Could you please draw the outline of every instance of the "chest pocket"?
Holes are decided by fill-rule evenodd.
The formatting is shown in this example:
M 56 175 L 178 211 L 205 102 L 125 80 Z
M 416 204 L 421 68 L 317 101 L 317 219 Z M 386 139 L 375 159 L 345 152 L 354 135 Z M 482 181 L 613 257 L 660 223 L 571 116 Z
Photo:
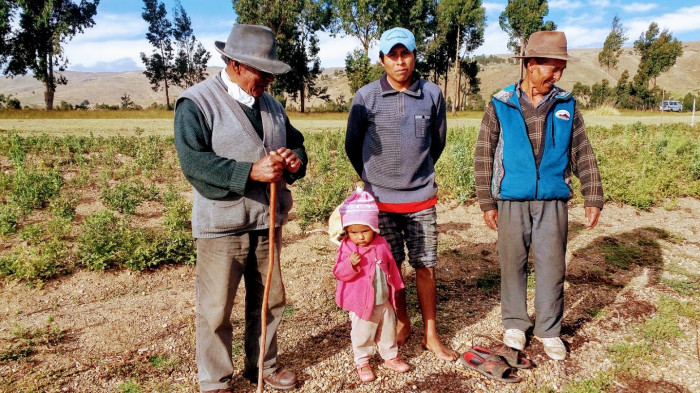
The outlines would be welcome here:
M 414 115 L 414 119 L 415 135 L 418 138 L 423 138 L 427 135 L 432 123 L 431 122 L 431 115 Z

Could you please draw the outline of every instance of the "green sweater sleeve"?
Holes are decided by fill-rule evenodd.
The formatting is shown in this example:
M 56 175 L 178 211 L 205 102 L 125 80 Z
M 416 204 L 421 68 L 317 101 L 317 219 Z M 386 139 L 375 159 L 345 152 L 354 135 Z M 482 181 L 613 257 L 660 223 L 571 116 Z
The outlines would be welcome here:
M 192 100 L 184 99 L 177 105 L 175 113 L 174 126 L 175 133 L 174 140 L 180 163 L 184 176 L 201 195 L 209 199 L 223 199 L 232 193 L 239 194 L 244 194 L 253 162 L 240 162 L 217 155 L 212 149 L 212 131 L 208 126 L 202 112 Z

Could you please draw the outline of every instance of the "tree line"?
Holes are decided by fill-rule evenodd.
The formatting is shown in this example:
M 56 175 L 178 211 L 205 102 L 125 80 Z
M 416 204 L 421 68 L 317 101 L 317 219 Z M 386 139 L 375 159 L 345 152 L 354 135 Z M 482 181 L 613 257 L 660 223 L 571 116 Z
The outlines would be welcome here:
M 318 86 L 322 69 L 319 56 L 319 32 L 326 32 L 333 36 L 351 36 L 358 40 L 360 48 L 348 53 L 345 60 L 345 70 L 352 93 L 380 76 L 384 69 L 368 57 L 369 48 L 377 42 L 383 31 L 395 26 L 404 26 L 414 33 L 417 45 L 416 72 L 441 86 L 446 93 L 451 86 L 451 96 L 446 98 L 453 112 L 481 100 L 478 73 L 485 59 L 472 53 L 484 43 L 485 10 L 481 0 L 231 0 L 238 22 L 269 26 L 275 34 L 279 58 L 291 66 L 293 71 L 278 77 L 271 86 L 272 94 L 284 101 L 284 95 L 300 102 L 302 113 L 308 99 L 330 100 L 327 89 Z M 53 109 L 53 96 L 58 85 L 68 83 L 61 73 L 69 64 L 63 50 L 64 43 L 93 26 L 99 0 L 0 0 L 0 65 L 4 74 L 10 77 L 30 73 L 44 84 L 46 109 Z M 164 91 L 167 107 L 171 106 L 170 89 L 174 86 L 186 88 L 204 79 L 211 55 L 195 37 L 190 19 L 179 0 L 175 4 L 171 19 L 162 1 L 143 0 L 142 17 L 149 24 L 146 37 L 153 48 L 150 54 L 140 53 L 147 77 L 154 91 Z M 682 53 L 682 45 L 666 30 L 660 32 L 655 22 L 634 45 L 642 59 L 636 74 L 631 80 L 629 73 L 618 83 L 620 94 L 613 103 L 621 107 L 647 105 L 657 99 L 656 77 L 670 68 Z M 555 22 L 544 20 L 549 11 L 547 0 L 509 0 L 498 21 L 500 26 L 509 36 L 508 48 L 515 54 L 522 54 L 532 32 L 557 29 Z M 617 15 L 598 59 L 607 72 L 616 68 L 622 45 L 626 41 L 625 31 Z M 576 94 L 586 105 L 598 103 L 599 88 L 577 84 Z M 611 101 L 609 91 L 606 100 Z
M 664 96 L 664 92 L 656 84 L 657 77 L 671 68 L 683 52 L 682 43 L 672 36 L 668 29 L 661 30 L 656 22 L 652 22 L 648 28 L 633 44 L 634 51 L 641 57 L 636 73 L 632 78 L 628 70 L 624 70 L 615 86 L 611 86 L 609 80 L 605 79 L 590 86 L 577 82 L 574 86 L 572 92 L 577 99 L 578 103 L 584 107 L 597 107 L 605 105 L 621 108 L 642 110 L 656 108 Z M 617 69 L 623 45 L 627 40 L 626 30 L 620 21 L 619 16 L 613 18 L 611 29 L 598 56 L 598 63 L 609 73 L 611 69 Z M 683 99 L 686 103 L 685 108 L 692 107 L 693 94 L 688 93 Z

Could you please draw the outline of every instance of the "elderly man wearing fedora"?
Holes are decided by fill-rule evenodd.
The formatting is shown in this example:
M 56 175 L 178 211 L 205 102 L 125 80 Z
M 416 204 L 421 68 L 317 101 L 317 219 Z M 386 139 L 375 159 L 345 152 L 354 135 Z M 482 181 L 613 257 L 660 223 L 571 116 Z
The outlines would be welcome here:
M 571 93 L 553 85 L 561 78 L 568 61 L 578 61 L 568 54 L 565 33 L 556 31 L 541 31 L 531 35 L 523 57 L 525 77 L 494 95 L 485 112 L 477 141 L 474 161 L 477 196 L 487 226 L 498 231 L 498 253 L 501 272 L 501 295 L 502 321 L 505 328 L 504 342 L 513 349 L 522 350 L 526 343 L 526 333 L 533 325 L 527 312 L 527 264 L 529 252 L 532 248 L 536 278 L 534 337 L 541 341 L 548 356 L 560 361 L 566 358 L 566 347 L 560 338 L 564 301 L 565 258 L 568 227 L 567 201 L 572 197 L 571 173 L 580 179 L 588 230 L 595 227 L 604 202 L 602 186 L 595 156 L 585 131 L 584 122 Z
M 275 389 L 288 390 L 298 383 L 295 374 L 277 363 L 277 331 L 285 306 L 285 296 L 279 263 L 281 230 L 292 204 L 291 194 L 285 185 L 305 176 L 307 160 L 302 134 L 291 125 L 282 105 L 265 91 L 276 75 L 288 72 L 290 67 L 277 59 L 273 32 L 266 27 L 251 25 L 234 25 L 226 42 L 215 43 L 227 66 L 221 73 L 184 91 L 176 101 L 175 122 L 175 144 L 184 176 L 193 185 L 192 229 L 197 248 L 196 281 L 196 361 L 198 369 L 200 389 L 205 392 L 230 392 L 230 384 L 234 371 L 232 360 L 232 327 L 230 319 L 236 293 L 242 277 L 246 286 L 244 347 L 246 355 L 243 376 L 256 382 L 261 330 L 260 313 L 268 262 L 269 209 L 276 209 L 275 261 L 269 295 L 269 308 L 263 376 L 265 383 Z M 269 183 L 277 182 L 278 206 L 269 206 Z

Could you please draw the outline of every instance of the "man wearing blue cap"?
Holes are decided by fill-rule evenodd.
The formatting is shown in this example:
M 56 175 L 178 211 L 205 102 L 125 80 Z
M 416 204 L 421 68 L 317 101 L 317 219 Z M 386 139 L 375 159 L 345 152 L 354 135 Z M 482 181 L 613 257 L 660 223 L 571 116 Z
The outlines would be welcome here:
M 345 148 L 349 159 L 357 173 L 365 183 L 365 190 L 373 195 L 379 208 L 379 224 L 382 234 L 389 243 L 396 262 L 400 265 L 406 257 L 403 247 L 407 246 L 409 263 L 416 271 L 416 286 L 424 324 L 423 347 L 434 352 L 438 358 L 451 361 L 457 359 L 457 353 L 444 345 L 437 334 L 436 321 L 436 285 L 434 271 L 437 261 L 436 199 L 437 191 L 434 166 L 446 144 L 446 110 L 443 95 L 438 86 L 415 75 L 416 44 L 413 34 L 404 28 L 395 27 L 384 32 L 380 39 L 380 61 L 386 71 L 380 79 L 361 88 L 355 95 L 351 106 L 346 134 Z M 404 344 L 411 332 L 410 320 L 407 314 L 405 289 L 396 293 L 397 330 L 397 343 Z

